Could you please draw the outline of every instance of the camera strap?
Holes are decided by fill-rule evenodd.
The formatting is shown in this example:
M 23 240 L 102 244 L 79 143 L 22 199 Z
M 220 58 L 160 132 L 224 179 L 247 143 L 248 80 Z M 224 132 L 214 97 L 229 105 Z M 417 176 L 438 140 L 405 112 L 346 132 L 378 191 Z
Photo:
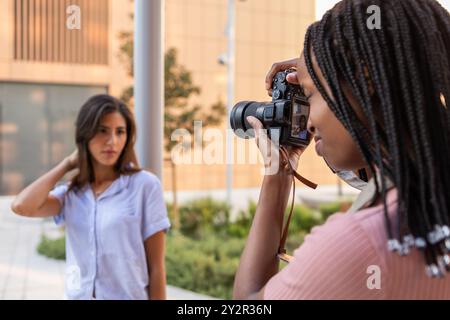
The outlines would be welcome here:
M 292 165 L 289 160 L 289 156 L 288 152 L 284 146 L 280 146 L 280 155 L 283 161 L 287 166 L 287 170 L 288 174 L 292 175 L 292 183 L 293 187 L 291 207 L 288 215 L 287 220 L 281 235 L 280 243 L 277 256 L 281 260 L 287 262 L 291 261 L 293 257 L 286 254 L 285 245 L 288 233 L 288 230 L 292 215 L 294 206 L 295 198 L 295 178 L 307 186 L 313 189 L 317 189 L 317 184 L 316 184 L 305 178 L 298 173 L 293 169 Z

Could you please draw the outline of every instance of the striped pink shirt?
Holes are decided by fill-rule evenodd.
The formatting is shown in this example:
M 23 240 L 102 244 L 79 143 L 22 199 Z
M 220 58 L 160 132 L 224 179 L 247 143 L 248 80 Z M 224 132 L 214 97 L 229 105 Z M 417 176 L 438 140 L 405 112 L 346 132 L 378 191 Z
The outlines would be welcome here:
M 338 213 L 331 216 L 324 225 L 313 228 L 303 243 L 294 253 L 294 260 L 270 280 L 266 286 L 264 293 L 264 299 L 450 299 L 450 274 L 441 279 L 430 278 L 426 275 L 423 255 L 414 248 L 409 255 L 401 257 L 396 253 L 392 253 L 387 250 L 387 237 L 382 205 L 374 207 L 361 210 L 355 213 Z M 388 194 L 389 214 L 394 227 L 396 207 L 396 190 L 392 189 Z

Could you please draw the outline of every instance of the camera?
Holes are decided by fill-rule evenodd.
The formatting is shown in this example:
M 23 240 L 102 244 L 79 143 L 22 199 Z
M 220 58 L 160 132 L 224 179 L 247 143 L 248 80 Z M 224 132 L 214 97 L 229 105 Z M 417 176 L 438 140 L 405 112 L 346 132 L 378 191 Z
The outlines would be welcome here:
M 246 119 L 249 116 L 253 116 L 261 121 L 265 129 L 267 129 L 269 138 L 273 141 L 279 141 L 280 145 L 300 147 L 307 146 L 311 138 L 307 128 L 310 106 L 301 86 L 289 83 L 286 78 L 288 74 L 295 71 L 294 69 L 287 69 L 276 74 L 272 82 L 272 102 L 241 101 L 236 104 L 233 108 L 230 114 L 230 125 L 236 135 L 241 138 L 247 139 L 255 137 L 251 126 Z

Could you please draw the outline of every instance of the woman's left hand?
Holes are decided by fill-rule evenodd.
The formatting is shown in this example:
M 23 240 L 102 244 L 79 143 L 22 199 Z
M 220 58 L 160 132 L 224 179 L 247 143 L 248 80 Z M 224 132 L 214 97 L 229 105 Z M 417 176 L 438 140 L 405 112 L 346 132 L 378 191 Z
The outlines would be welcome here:
M 264 162 L 266 175 L 271 175 L 281 173 L 289 173 L 289 167 L 285 157 L 280 156 L 281 152 L 279 146 L 277 146 L 270 140 L 262 123 L 256 117 L 250 116 L 246 118 L 247 120 L 254 130 L 255 134 L 256 143 L 262 155 Z M 306 147 L 295 147 L 288 146 L 284 147 L 287 152 L 288 158 L 293 170 L 297 170 L 299 159 Z

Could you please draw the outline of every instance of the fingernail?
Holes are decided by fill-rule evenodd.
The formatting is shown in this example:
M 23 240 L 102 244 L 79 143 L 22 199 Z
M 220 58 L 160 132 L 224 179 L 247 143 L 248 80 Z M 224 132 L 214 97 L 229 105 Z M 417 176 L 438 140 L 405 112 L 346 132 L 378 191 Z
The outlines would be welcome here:
M 249 116 L 246 118 L 249 123 L 249 124 L 253 125 L 254 123 L 254 119 L 250 116 Z

